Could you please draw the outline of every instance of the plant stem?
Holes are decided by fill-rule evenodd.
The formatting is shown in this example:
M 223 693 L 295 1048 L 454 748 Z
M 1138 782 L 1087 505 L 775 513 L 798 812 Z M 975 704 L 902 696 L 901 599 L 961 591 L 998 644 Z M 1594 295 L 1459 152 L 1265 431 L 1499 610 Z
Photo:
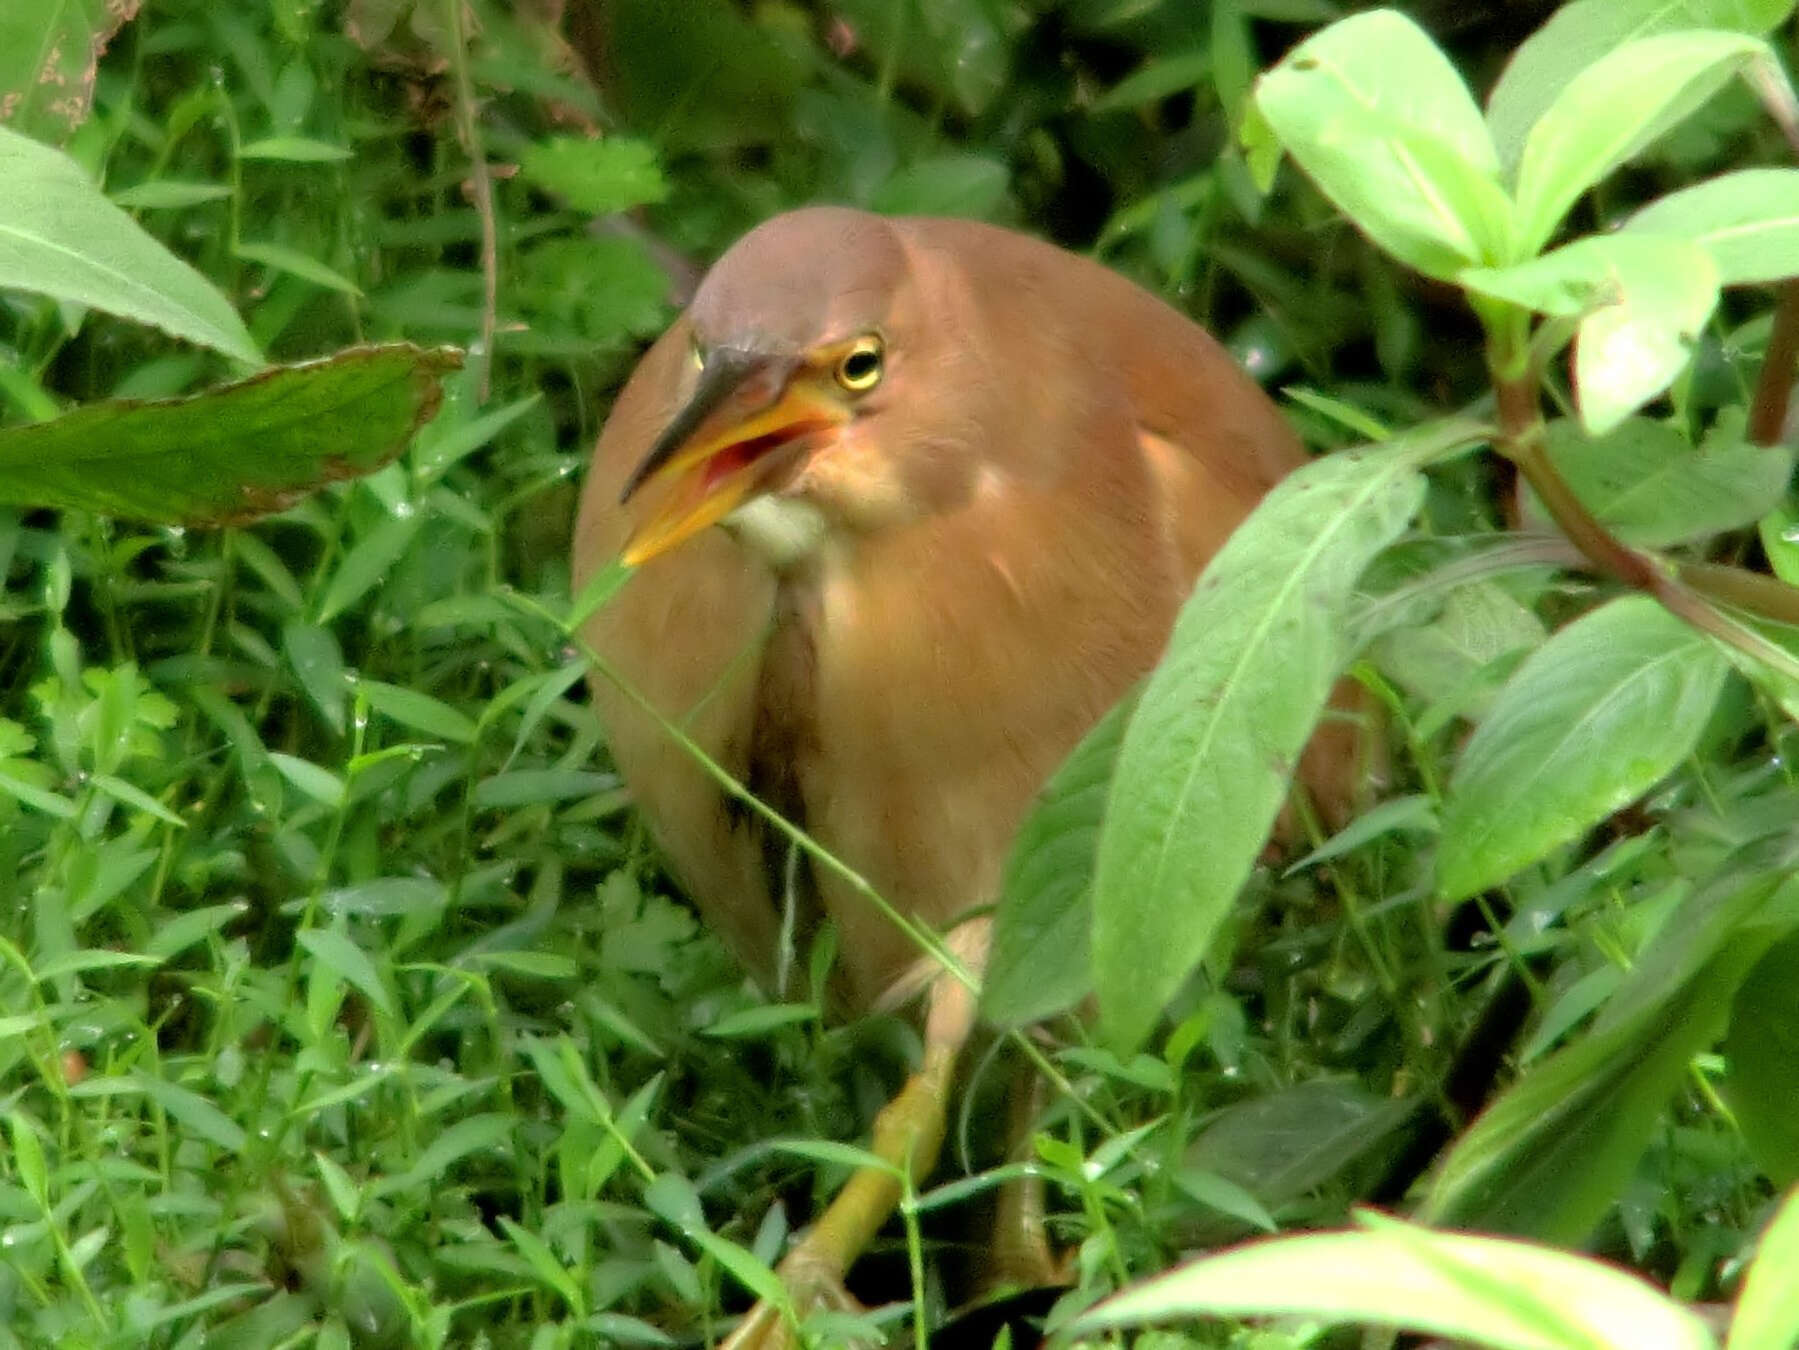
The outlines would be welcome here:
M 1799 364 L 1799 279 L 1790 279 L 1780 284 L 1770 334 L 1748 418 L 1747 435 L 1752 443 L 1764 447 L 1778 444 L 1785 425 L 1796 369 Z

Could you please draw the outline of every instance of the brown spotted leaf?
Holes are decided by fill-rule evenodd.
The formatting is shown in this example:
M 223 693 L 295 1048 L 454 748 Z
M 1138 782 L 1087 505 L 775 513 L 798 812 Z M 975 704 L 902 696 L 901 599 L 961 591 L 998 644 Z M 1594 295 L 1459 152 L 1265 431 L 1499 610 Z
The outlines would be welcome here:
M 36 138 L 60 144 L 89 116 L 98 60 L 111 39 L 140 9 L 140 0 L 37 0 L 33 3 L 0 4 L 0 121 Z
M 368 474 L 392 460 L 439 408 L 442 376 L 460 366 L 460 352 L 399 343 L 349 349 L 316 362 L 270 368 L 249 378 L 183 399 L 92 403 L 46 423 L 0 429 L 0 504 L 68 508 L 174 524 L 205 526 L 236 523 L 284 509 L 326 483 Z

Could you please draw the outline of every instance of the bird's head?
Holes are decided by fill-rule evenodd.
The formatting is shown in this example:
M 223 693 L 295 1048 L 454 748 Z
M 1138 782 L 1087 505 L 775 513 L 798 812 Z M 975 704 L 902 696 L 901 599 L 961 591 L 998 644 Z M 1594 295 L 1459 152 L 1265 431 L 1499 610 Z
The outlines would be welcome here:
M 905 246 L 885 219 L 840 208 L 812 208 L 776 218 L 742 238 L 707 274 L 687 314 L 692 349 L 676 411 L 625 483 L 621 502 L 643 493 L 649 498 L 622 556 L 635 566 L 721 521 L 805 534 L 847 522 L 864 527 L 911 514 L 924 491 L 937 435 L 929 408 L 907 407 L 905 388 L 919 365 L 910 338 L 925 325 Z

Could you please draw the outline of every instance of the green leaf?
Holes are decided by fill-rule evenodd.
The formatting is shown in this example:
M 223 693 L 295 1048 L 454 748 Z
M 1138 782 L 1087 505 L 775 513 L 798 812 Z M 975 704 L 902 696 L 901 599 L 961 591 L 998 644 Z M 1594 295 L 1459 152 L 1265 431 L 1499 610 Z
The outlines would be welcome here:
M 8 186 L 0 201 L 0 288 L 19 289 L 94 308 L 161 329 L 173 335 L 215 349 L 246 364 L 261 364 L 261 354 L 236 312 L 210 282 L 163 247 L 101 193 L 74 162 L 61 153 L 0 126 L 0 181 Z
M 124 23 L 136 13 L 137 5 L 103 0 L 42 0 L 38 3 L 0 5 L 0 117 L 15 131 L 56 143 L 64 142 L 89 117 L 99 57 Z
M 1205 79 L 1211 68 L 1211 60 L 1205 48 L 1201 48 L 1153 58 L 1110 89 L 1093 100 L 1086 110 L 1090 115 L 1136 108 L 1196 87 Z
M 352 280 L 309 255 L 289 247 L 269 242 L 241 242 L 232 249 L 239 258 L 284 272 L 328 289 L 354 297 L 360 297 L 363 293 Z
M 1691 344 L 1716 307 L 1719 291 L 1718 272 L 1706 250 L 1685 240 L 1647 234 L 1623 233 L 1584 238 L 1529 262 L 1506 268 L 1464 270 L 1456 279 L 1469 290 L 1551 315 L 1580 318 L 1575 357 L 1576 384 L 1583 424 L 1595 435 L 1608 432 L 1639 406 L 1663 391 L 1689 362 Z
M 1388 253 L 1428 275 L 1446 278 L 1471 265 L 1503 263 L 1511 258 L 1511 207 L 1499 183 L 1497 159 L 1480 114 L 1453 66 L 1422 30 L 1394 10 L 1378 10 L 1340 21 L 1296 47 L 1257 82 L 1254 104 L 1289 154 L 1351 221 Z
M 345 800 L 346 790 L 342 779 L 323 767 L 298 757 L 279 752 L 272 752 L 269 756 L 270 761 L 285 779 L 317 803 L 333 809 L 341 806 Z
M 1741 848 L 1664 922 L 1585 1035 L 1529 1069 L 1462 1134 L 1439 1166 L 1421 1213 L 1428 1221 L 1518 1233 L 1569 1243 L 1581 1242 L 1628 1185 L 1673 1093 L 1686 1076 L 1691 1058 L 1715 1043 L 1741 978 L 1768 946 L 1772 935 L 1743 931 L 1799 862 L 1799 840 L 1776 834 Z
M 788 1317 L 792 1314 L 791 1298 L 779 1277 L 748 1250 L 711 1232 L 706 1226 L 697 1194 L 688 1180 L 675 1172 L 663 1172 L 644 1189 L 644 1203 L 652 1212 L 677 1229 L 756 1296 L 775 1305 Z
M 349 681 L 341 648 L 335 632 L 321 625 L 291 619 L 282 625 L 282 649 L 302 689 L 331 729 L 340 734 L 345 730 Z
M 873 210 L 890 213 L 982 218 L 992 215 L 1003 202 L 1009 187 L 1010 171 L 1001 160 L 977 154 L 945 154 L 922 160 L 898 171 L 875 192 L 870 204 Z
M 1433 1232 L 1387 1220 L 1367 1231 L 1312 1234 L 1262 1241 L 1189 1263 L 1105 1301 L 1072 1323 L 1074 1335 L 1183 1317 L 1295 1316 L 1393 1326 L 1508 1350 L 1586 1350 L 1598 1346 L 1628 1346 L 1635 1350 L 1707 1350 L 1715 1344 L 1702 1321 L 1642 1279 L 1595 1259 L 1497 1238 Z
M 1487 122 L 1501 159 L 1508 170 L 1516 169 L 1528 132 L 1575 76 L 1610 52 L 1635 39 L 1678 30 L 1723 29 L 1756 34 L 1766 33 L 1790 15 L 1795 0 L 1569 0 L 1515 50 L 1488 99 Z
M 1760 1238 L 1756 1257 L 1744 1280 L 1726 1350 L 1789 1350 L 1799 1339 L 1799 1301 L 1792 1297 L 1793 1270 L 1799 1269 L 1799 1190 L 1789 1192 Z
M 397 1012 L 386 982 L 370 957 L 344 933 L 335 929 L 302 929 L 296 935 L 297 940 L 317 962 L 348 984 L 359 990 L 381 1011 L 391 1017 Z
M 1728 1069 L 1720 1086 L 1759 1169 L 1779 1186 L 1789 1186 L 1799 1179 L 1799 1119 L 1792 1107 L 1799 1098 L 1799 1002 L 1793 995 L 1799 988 L 1799 937 L 1789 937 L 1775 945 L 1750 972 L 1736 992 L 1723 1049 Z
M 578 1317 L 586 1314 L 586 1303 L 581 1285 L 565 1267 L 542 1238 L 509 1218 L 500 1215 L 501 1226 L 544 1286 L 557 1294 Z
M 1610 602 L 1562 629 L 1523 663 L 1465 747 L 1449 784 L 1437 862 L 1439 894 L 1452 901 L 1505 882 L 1512 874 L 1586 831 L 1654 786 L 1692 751 L 1722 685 L 1728 663 L 1709 640 L 1645 596 L 1632 596 Z
M 395 344 L 348 350 L 320 361 L 269 369 L 245 380 L 187 398 L 146 402 L 93 403 L 49 422 L 0 429 L 0 503 L 80 509 L 163 522 L 208 525 L 235 523 L 287 508 L 323 484 L 369 473 L 395 457 L 440 404 L 440 377 L 460 364 L 459 352 Z
M 1743 440 L 1741 415 L 1721 419 L 1699 448 L 1692 446 L 1675 426 L 1643 418 L 1630 418 L 1600 438 L 1587 438 L 1573 422 L 1559 419 L 1548 427 L 1546 448 L 1552 462 L 1591 513 L 1621 538 L 1641 546 L 1660 547 L 1697 540 L 1753 524 L 1780 505 L 1793 469 L 1793 452 L 1785 446 L 1760 447 Z M 1547 513 L 1532 492 L 1525 500 L 1525 517 L 1547 522 Z
M 170 1116 L 194 1134 L 231 1153 L 241 1152 L 247 1144 L 247 1136 L 243 1128 L 202 1095 L 165 1079 L 141 1072 L 130 1074 L 126 1081 L 138 1087 Z
M 385 582 L 419 530 L 424 518 L 414 510 L 382 519 L 345 554 L 326 587 L 319 609 L 319 622 L 324 625 L 352 607 L 371 591 Z
M 225 184 L 158 179 L 111 192 L 111 199 L 116 205 L 129 210 L 181 209 L 212 201 L 228 199 L 235 189 Z
M 520 162 L 520 172 L 527 181 L 566 200 L 575 210 L 590 215 L 613 214 L 637 206 L 664 201 L 670 192 L 653 145 L 646 141 L 614 136 L 601 140 L 571 137 L 557 137 L 529 145 Z
M 1354 1162 L 1388 1140 L 1417 1112 L 1416 1101 L 1376 1096 L 1351 1080 L 1315 1079 L 1228 1106 L 1212 1117 L 1183 1153 L 1183 1162 L 1228 1178 L 1254 1195 L 1268 1209 L 1277 1209 L 1330 1182 Z
M 471 744 L 478 735 L 475 723 L 465 715 L 445 703 L 420 691 L 378 681 L 364 679 L 357 682 L 357 689 L 375 712 L 413 730 L 459 744 Z
M 1678 32 L 1640 38 L 1606 52 L 1569 81 L 1531 129 L 1521 154 L 1516 189 L 1517 221 L 1525 254 L 1536 252 L 1553 234 L 1570 207 L 1583 193 L 1711 98 L 1725 82 L 1755 61 L 1773 62 L 1765 42 L 1748 34 L 1713 30 Z
M 354 159 L 354 152 L 342 146 L 302 136 L 287 135 L 265 138 L 245 143 L 237 150 L 240 159 L 273 161 L 291 163 L 334 163 Z
M 8 1112 L 9 1131 L 13 1142 L 12 1162 L 25 1189 L 41 1209 L 48 1209 L 47 1169 L 41 1143 L 30 1118 L 15 1109 Z
M 1625 223 L 1626 230 L 1680 237 L 1700 246 L 1711 256 L 1724 286 L 1766 283 L 1799 275 L 1799 168 L 1760 168 L 1735 171 L 1669 194 L 1649 204 Z
M 1077 1005 L 1091 990 L 1092 884 L 1096 846 L 1120 744 L 1138 699 L 1135 692 L 1116 705 L 1088 733 L 1045 785 L 1015 838 L 1005 870 L 982 989 L 981 1010 L 984 1018 L 1003 1027 L 1038 1021 Z
M 1167 653 L 1151 677 L 1123 738 L 1095 861 L 1094 980 L 1104 1032 L 1117 1048 L 1140 1044 L 1166 1000 L 1197 964 L 1246 879 L 1287 791 L 1293 769 L 1338 676 L 1350 658 L 1344 620 L 1358 577 L 1369 560 L 1407 525 L 1423 498 L 1421 465 L 1482 436 L 1482 428 L 1457 421 L 1433 424 L 1378 448 L 1342 452 L 1304 466 L 1274 488 L 1208 566 L 1177 622 Z

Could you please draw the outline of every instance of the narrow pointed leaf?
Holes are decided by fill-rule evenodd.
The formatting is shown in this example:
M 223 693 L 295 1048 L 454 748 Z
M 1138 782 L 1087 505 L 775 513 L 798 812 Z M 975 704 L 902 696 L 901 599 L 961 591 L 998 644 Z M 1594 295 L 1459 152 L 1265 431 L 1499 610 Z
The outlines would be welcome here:
M 1562 629 L 1520 666 L 1466 746 L 1449 785 L 1438 858 L 1438 891 L 1452 901 L 1504 882 L 1514 872 L 1574 839 L 1651 788 L 1690 753 L 1719 693 L 1728 663 L 1708 639 L 1646 597 L 1635 596 L 1613 601 Z
M 1481 428 L 1458 422 L 1433 425 L 1377 448 L 1339 453 L 1301 468 L 1273 490 L 1210 564 L 1178 620 L 1167 654 L 1150 680 L 1124 736 L 1096 854 L 1093 970 L 1104 1031 L 1116 1046 L 1133 1049 L 1147 1033 L 1164 1002 L 1199 962 L 1268 835 L 1296 763 L 1336 679 L 1353 654 L 1345 637 L 1346 615 L 1362 567 L 1406 526 L 1422 499 L 1421 465 L 1481 437 Z
M 1458 1341 L 1513 1350 L 1567 1350 L 1604 1345 L 1646 1350 L 1708 1350 L 1715 1345 L 1703 1322 L 1643 1279 L 1591 1258 L 1505 1239 L 1435 1232 L 1387 1221 L 1367 1231 L 1311 1234 L 1257 1242 L 1187 1264 L 1105 1301 L 1072 1324 L 1075 1335 L 1178 1318 L 1289 1315 L 1408 1328 Z
M 1570 1244 L 1582 1242 L 1626 1188 L 1693 1056 L 1711 1046 L 1722 1032 L 1733 994 L 1772 939 L 1771 932 L 1743 931 L 1799 860 L 1799 840 L 1776 835 L 1739 849 L 1712 880 L 1686 900 L 1649 944 L 1586 1034 L 1532 1066 L 1461 1135 L 1439 1166 L 1420 1213 L 1428 1222 L 1514 1233 Z
M 119 401 L 87 405 L 50 422 L 0 429 L 0 504 L 52 506 L 165 522 L 207 526 L 238 522 L 284 509 L 326 483 L 370 473 L 395 457 L 440 405 L 440 377 L 460 364 L 459 352 L 396 344 L 347 350 L 320 361 L 268 369 L 246 380 L 190 397 L 149 402 Z
M 161 245 L 103 195 L 71 158 L 0 126 L 0 180 L 7 188 L 0 196 L 0 287 L 24 290 L 91 307 L 161 329 L 173 335 L 215 349 L 247 364 L 260 364 L 260 352 L 236 312 L 211 283 Z

